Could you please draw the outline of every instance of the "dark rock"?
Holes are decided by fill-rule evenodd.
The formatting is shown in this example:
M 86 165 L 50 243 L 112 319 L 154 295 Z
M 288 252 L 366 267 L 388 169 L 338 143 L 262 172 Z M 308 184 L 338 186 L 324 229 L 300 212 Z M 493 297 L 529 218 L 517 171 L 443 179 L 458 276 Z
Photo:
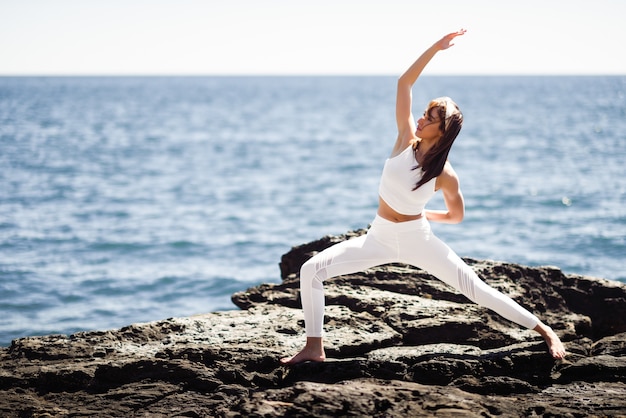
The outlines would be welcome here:
M 304 342 L 302 313 L 300 308 L 298 270 L 308 257 L 341 240 L 361 234 L 363 230 L 336 237 L 329 237 L 291 249 L 280 261 L 282 283 L 261 285 L 233 295 L 233 302 L 242 309 L 126 326 L 118 330 L 24 338 L 13 341 L 10 347 L 0 349 L 0 417 L 93 416 L 209 417 L 348 416 L 392 417 L 397 416 L 626 416 L 626 285 L 597 278 L 564 274 L 555 267 L 530 267 L 494 261 L 465 259 L 485 280 L 534 312 L 562 337 L 570 354 L 564 361 L 555 361 L 547 354 L 545 344 L 533 331 L 525 330 L 476 305 L 424 271 L 405 265 L 388 265 L 326 281 L 326 343 L 328 359 L 325 363 L 306 363 L 287 368 L 279 365 L 278 358 L 296 352 Z

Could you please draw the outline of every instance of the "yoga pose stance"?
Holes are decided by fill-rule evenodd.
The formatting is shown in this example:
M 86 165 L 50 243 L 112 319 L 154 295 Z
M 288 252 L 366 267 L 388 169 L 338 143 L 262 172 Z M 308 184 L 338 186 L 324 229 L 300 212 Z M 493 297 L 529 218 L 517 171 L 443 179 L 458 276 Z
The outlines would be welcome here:
M 534 315 L 507 296 L 489 286 L 444 243 L 431 232 L 429 221 L 451 223 L 460 223 L 464 216 L 464 200 L 460 189 L 458 176 L 447 159 L 450 149 L 462 126 L 463 117 L 457 105 L 448 96 L 431 100 L 423 115 L 416 122 L 412 114 L 412 87 L 427 64 L 438 52 L 449 48 L 456 37 L 465 34 L 465 29 L 443 37 L 424 52 L 398 80 L 396 107 L 398 136 L 390 156 L 385 162 L 379 188 L 379 205 L 377 213 L 367 234 L 337 244 L 315 255 L 302 266 L 300 272 L 301 299 L 305 320 L 306 346 L 292 357 L 281 359 L 282 364 L 290 365 L 306 361 L 324 361 L 323 334 L 324 301 L 323 283 L 326 279 L 393 262 L 409 264 L 423 269 L 459 291 L 475 303 L 490 309 L 507 319 L 542 335 L 553 358 L 560 359 L 566 357 L 565 349 L 557 335 Z M 442 191 L 446 210 L 425 210 L 425 205 L 438 189 Z

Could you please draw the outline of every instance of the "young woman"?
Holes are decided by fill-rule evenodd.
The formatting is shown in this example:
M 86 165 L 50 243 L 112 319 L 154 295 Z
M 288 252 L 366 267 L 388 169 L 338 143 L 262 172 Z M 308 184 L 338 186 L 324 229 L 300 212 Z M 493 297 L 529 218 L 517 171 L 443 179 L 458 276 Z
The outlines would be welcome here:
M 444 97 L 432 100 L 421 118 L 416 123 L 412 113 L 412 87 L 423 70 L 436 53 L 452 46 L 453 39 L 464 34 L 465 29 L 445 36 L 425 51 L 398 80 L 396 107 L 398 135 L 391 154 L 384 166 L 379 188 L 379 205 L 377 214 L 366 235 L 339 243 L 317 254 L 303 265 L 300 272 L 301 300 L 305 318 L 306 346 L 294 356 L 280 360 L 283 364 L 290 365 L 306 361 L 325 361 L 325 354 L 322 341 L 324 309 L 323 281 L 329 278 L 361 271 L 374 266 L 395 262 L 409 264 L 425 270 L 459 291 L 475 303 L 493 310 L 507 319 L 542 334 L 554 359 L 565 358 L 566 350 L 557 335 L 534 315 L 507 296 L 490 287 L 444 243 L 431 232 L 429 221 L 451 223 L 460 223 L 464 216 L 464 200 L 460 189 L 458 176 L 447 159 L 450 149 L 462 126 L 463 117 L 458 107 L 450 98 Z M 438 189 L 442 192 L 447 211 L 424 210 L 426 204 Z

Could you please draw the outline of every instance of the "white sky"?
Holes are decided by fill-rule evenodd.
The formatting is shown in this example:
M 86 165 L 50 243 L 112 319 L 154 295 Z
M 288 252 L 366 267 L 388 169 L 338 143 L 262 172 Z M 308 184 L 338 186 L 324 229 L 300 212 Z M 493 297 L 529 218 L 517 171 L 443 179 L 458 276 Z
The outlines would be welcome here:
M 118 74 L 134 75 L 323 74 L 399 74 L 427 47 L 445 33 L 464 27 L 469 31 L 452 49 L 438 55 L 426 71 L 432 74 L 626 74 L 626 0 L 442 0 L 436 1 L 376 0 L 0 0 L 0 75 L 95 75 Z

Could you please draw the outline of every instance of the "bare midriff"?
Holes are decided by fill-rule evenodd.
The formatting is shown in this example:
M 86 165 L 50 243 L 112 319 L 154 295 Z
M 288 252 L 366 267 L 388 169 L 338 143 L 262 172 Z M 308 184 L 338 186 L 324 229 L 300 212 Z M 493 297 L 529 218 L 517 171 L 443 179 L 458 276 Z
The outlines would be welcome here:
M 379 205 L 377 213 L 380 217 L 395 223 L 411 221 L 419 219 L 422 217 L 422 213 L 415 215 L 409 215 L 401 214 L 397 212 L 388 205 L 383 199 L 379 197 Z

